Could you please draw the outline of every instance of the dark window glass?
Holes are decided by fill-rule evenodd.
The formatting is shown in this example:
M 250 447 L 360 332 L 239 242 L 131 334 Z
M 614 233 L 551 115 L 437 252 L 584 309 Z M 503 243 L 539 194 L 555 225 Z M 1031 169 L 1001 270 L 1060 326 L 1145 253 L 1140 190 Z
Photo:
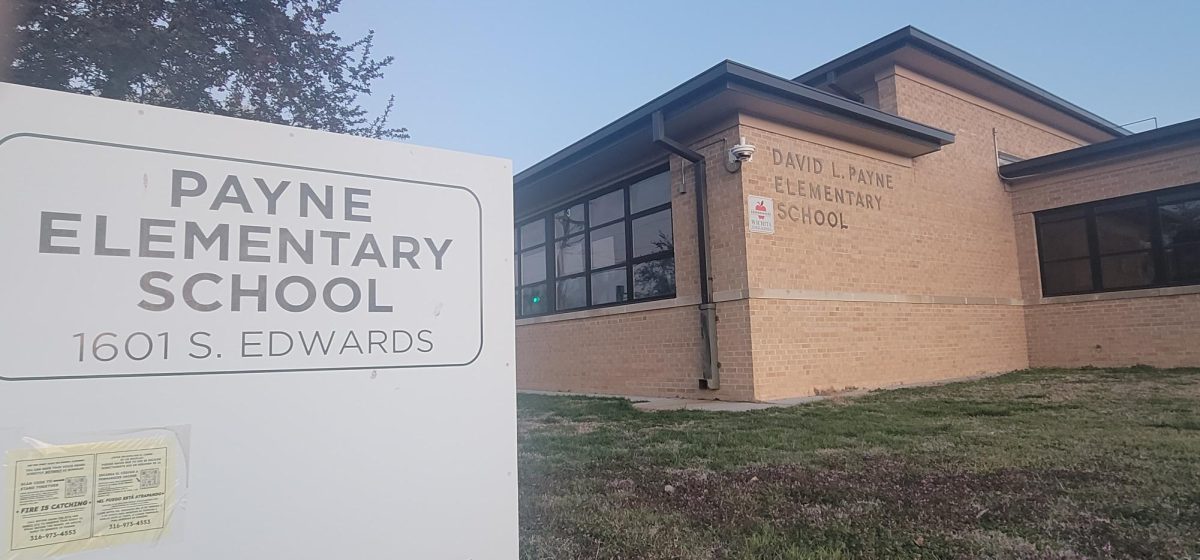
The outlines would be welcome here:
M 1101 254 L 1108 254 L 1149 249 L 1151 241 L 1150 220 L 1144 200 L 1136 200 L 1131 203 L 1096 208 L 1095 216 L 1096 232 L 1098 242 L 1098 248 Z
M 587 306 L 586 278 L 582 276 L 578 277 L 557 281 L 556 306 L 558 310 L 563 310 L 583 307 Z
M 1145 197 L 1099 204 L 1094 207 L 1094 219 L 1100 268 L 1101 288 L 1106 290 L 1135 288 L 1153 285 L 1155 281 L 1155 272 L 1151 244 L 1151 219 Z
M 584 251 L 584 235 L 579 235 L 555 241 L 555 277 L 561 277 L 583 272 L 585 268 Z
M 1100 257 L 1101 276 L 1104 289 L 1117 289 L 1149 286 L 1154 283 L 1154 266 L 1152 257 L 1150 252 L 1140 252 Z
M 1165 250 L 1166 273 L 1168 282 L 1200 282 L 1200 242 L 1183 245 L 1178 245 Z
M 1121 290 L 1200 283 L 1200 185 L 1190 185 L 1040 213 L 1036 215 L 1044 295 L 1050 296 L 1108 290 Z
M 671 210 L 666 210 L 635 219 L 632 226 L 633 244 L 633 257 L 648 255 L 660 252 L 673 250 L 673 239 Z
M 1162 243 L 1164 247 L 1164 260 L 1166 265 L 1165 280 L 1172 283 L 1200 281 L 1200 199 L 1186 200 L 1187 197 L 1200 197 L 1200 192 L 1193 190 L 1172 196 L 1160 197 L 1158 201 L 1167 203 L 1159 206 L 1158 210 L 1161 223 Z
M 1043 264 L 1044 278 L 1043 292 L 1047 295 L 1055 295 L 1093 291 L 1094 289 L 1091 270 L 1090 259 L 1084 258 Z
M 544 220 L 538 220 L 521 226 L 519 232 L 519 248 L 525 249 L 539 245 L 545 242 L 545 229 Z
M 584 211 L 584 205 L 581 203 L 564 210 L 555 213 L 554 218 L 555 238 L 560 238 L 572 234 L 582 232 L 586 225 Z
M 640 299 L 670 295 L 675 292 L 675 281 L 674 258 L 669 257 L 664 259 L 653 260 L 635 264 L 633 268 L 634 282 L 634 299 Z
M 1169 247 L 1180 244 L 1200 242 L 1200 199 L 1170 204 L 1165 204 L 1159 207 L 1159 214 L 1161 221 L 1162 239 L 1164 246 Z
M 634 214 L 644 210 L 662 205 L 670 202 L 670 173 L 662 173 L 635 183 L 630 188 L 630 212 Z
M 521 285 L 527 285 L 544 281 L 546 278 L 545 247 L 523 252 L 520 257 L 521 265 Z
M 592 269 L 603 268 L 624 262 L 626 257 L 625 228 L 625 222 L 620 222 L 590 231 L 590 243 L 591 265 Z
M 1088 253 L 1087 226 L 1083 218 L 1049 223 L 1043 223 L 1040 228 L 1040 242 L 1042 259 L 1047 261 L 1081 257 L 1086 257 Z
M 622 189 L 598 197 L 590 201 L 589 205 L 590 223 L 593 225 L 599 225 L 607 223 L 625 216 L 624 197 L 624 190 Z
M 539 284 L 532 286 L 524 287 L 519 290 L 520 308 L 519 306 L 520 314 L 524 316 L 542 314 L 550 311 L 549 304 L 546 295 L 546 284 Z
M 624 301 L 628 298 L 627 267 L 620 267 L 591 274 L 591 295 L 592 305 L 600 305 Z

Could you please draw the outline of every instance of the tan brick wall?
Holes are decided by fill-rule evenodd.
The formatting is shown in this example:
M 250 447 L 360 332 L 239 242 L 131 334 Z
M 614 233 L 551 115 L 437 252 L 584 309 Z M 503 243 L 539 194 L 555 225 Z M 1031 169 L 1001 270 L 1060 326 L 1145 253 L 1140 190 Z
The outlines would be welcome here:
M 997 129 L 1001 150 L 1027 158 L 1079 146 L 1079 139 L 904 69 L 879 75 L 879 104 L 905 117 L 955 133 L 956 141 L 939 152 L 909 160 L 746 116 L 740 133 L 759 148 L 759 156 L 741 171 L 746 193 L 772 197 L 778 210 L 774 235 L 747 234 L 748 290 L 723 295 L 728 298 L 750 297 L 755 398 L 768 400 L 848 387 L 873 387 L 1027 368 L 1028 350 L 1011 199 L 997 175 L 992 130 Z M 794 221 L 778 212 L 782 205 L 785 215 L 792 206 L 838 212 L 838 228 Z M 893 177 L 891 188 L 867 185 L 848 175 L 850 166 Z M 820 159 L 822 169 L 788 167 L 786 153 Z M 827 200 L 823 186 L 855 191 L 855 204 Z M 857 205 L 858 192 L 875 197 L 873 208 Z M 784 154 L 784 165 L 775 165 L 775 149 Z M 813 183 L 821 185 L 819 199 L 810 188 Z
M 1042 210 L 1200 182 L 1200 146 L 1171 148 L 1113 161 L 1107 164 L 1023 181 L 1014 189 L 1013 206 L 1021 253 L 1020 266 L 1024 296 L 1028 303 L 1026 317 L 1030 362 L 1034 366 L 1105 366 L 1146 364 L 1163 367 L 1200 365 L 1200 288 L 1141 290 L 1084 296 L 1042 298 L 1033 212 Z
M 818 391 L 876 387 L 951 378 L 1024 367 L 1026 356 L 1021 306 L 1009 305 L 965 305 L 753 299 L 751 305 L 755 362 L 756 397 L 762 401 L 811 394 Z
M 1022 297 L 1015 234 L 1011 218 L 1012 200 L 996 172 L 995 148 L 1026 159 L 1082 146 L 1082 141 L 1070 135 L 1033 121 L 994 104 L 902 68 L 897 68 L 893 77 L 898 93 L 900 116 L 955 133 L 955 142 L 938 152 L 914 160 L 914 171 L 922 188 L 946 202 L 939 208 L 950 219 L 944 232 L 950 241 L 940 247 L 946 251 L 937 261 L 960 290 L 989 290 L 1014 298 Z M 997 131 L 994 143 L 992 130 Z
M 1093 166 L 1070 173 L 1061 173 L 1022 181 L 1013 188 L 1013 209 L 1015 216 L 1043 210 L 1200 182 L 1200 146 L 1175 146 L 1174 147 L 1120 159 L 1101 165 Z
M 1186 295 L 1111 299 L 1088 302 L 1033 305 L 1027 309 L 1027 324 L 1031 365 L 1037 367 L 1119 366 L 1141 364 L 1163 367 L 1200 366 L 1200 292 Z
M 689 306 L 568 321 L 560 321 L 521 326 L 517 330 L 517 366 L 519 387 L 523 389 L 612 394 L 683 396 L 698 392 L 694 374 L 701 366 L 701 346 L 695 308 Z

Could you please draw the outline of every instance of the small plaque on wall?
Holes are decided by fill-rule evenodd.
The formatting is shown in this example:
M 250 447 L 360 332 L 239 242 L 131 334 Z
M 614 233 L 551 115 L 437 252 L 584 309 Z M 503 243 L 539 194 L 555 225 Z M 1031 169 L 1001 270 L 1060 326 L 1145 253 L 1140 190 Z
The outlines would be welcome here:
M 747 205 L 749 217 L 749 232 L 756 233 L 773 234 L 775 230 L 774 223 L 774 210 L 773 199 L 765 197 L 755 196 L 749 196 Z

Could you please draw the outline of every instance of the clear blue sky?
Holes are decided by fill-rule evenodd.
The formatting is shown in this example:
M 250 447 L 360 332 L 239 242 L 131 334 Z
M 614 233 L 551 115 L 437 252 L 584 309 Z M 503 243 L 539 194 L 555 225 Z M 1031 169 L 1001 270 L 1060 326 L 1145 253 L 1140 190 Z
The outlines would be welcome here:
M 1200 2 L 1114 1 L 959 2 L 930 0 L 885 2 L 738 0 L 675 2 L 611 0 L 567 0 L 486 2 L 382 0 L 346 0 L 331 26 L 349 38 L 374 28 L 378 34 L 377 53 L 397 57 L 366 106 L 379 107 L 392 92 L 398 97 L 393 123 L 409 127 L 413 143 L 511 158 L 517 171 L 527 167 L 726 58 L 790 78 L 897 29 L 911 24 L 1120 125 L 1156 115 L 1160 126 L 1200 117 Z M 1151 125 L 1130 126 L 1137 132 Z

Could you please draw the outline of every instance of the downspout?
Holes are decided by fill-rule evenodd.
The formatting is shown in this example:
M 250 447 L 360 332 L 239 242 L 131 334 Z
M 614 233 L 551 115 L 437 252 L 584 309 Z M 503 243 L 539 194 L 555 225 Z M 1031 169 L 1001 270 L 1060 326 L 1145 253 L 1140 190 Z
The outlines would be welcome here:
M 705 351 L 705 357 L 701 381 L 705 389 L 715 390 L 720 388 L 718 352 L 716 325 L 717 319 L 715 305 L 712 301 L 709 267 L 710 254 L 709 231 L 706 216 L 706 161 L 703 155 L 673 139 L 666 136 L 664 118 L 661 111 L 657 111 L 652 114 L 651 125 L 653 141 L 670 152 L 683 158 L 692 163 L 696 206 L 697 242 L 700 282 L 700 327 L 702 340 Z

